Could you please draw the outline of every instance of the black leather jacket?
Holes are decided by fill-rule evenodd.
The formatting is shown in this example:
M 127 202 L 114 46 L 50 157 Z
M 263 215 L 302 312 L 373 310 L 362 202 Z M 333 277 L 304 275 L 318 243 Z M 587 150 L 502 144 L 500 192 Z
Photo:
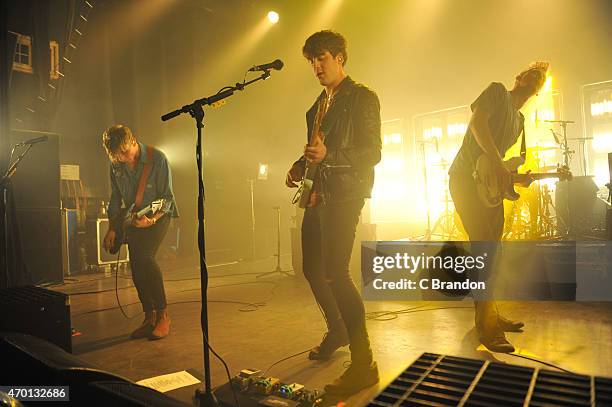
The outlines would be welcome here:
M 381 131 L 380 104 L 376 93 L 365 86 L 355 82 L 347 76 L 341 83 L 332 103 L 319 128 L 324 135 L 324 143 L 327 149 L 327 155 L 318 167 L 321 172 L 321 189 L 325 203 L 335 203 L 370 197 L 374 181 L 374 166 L 381 160 Z M 319 100 L 327 96 L 324 90 L 306 114 L 308 132 L 306 139 L 310 138 Z M 305 166 L 306 160 L 303 156 L 293 164 Z

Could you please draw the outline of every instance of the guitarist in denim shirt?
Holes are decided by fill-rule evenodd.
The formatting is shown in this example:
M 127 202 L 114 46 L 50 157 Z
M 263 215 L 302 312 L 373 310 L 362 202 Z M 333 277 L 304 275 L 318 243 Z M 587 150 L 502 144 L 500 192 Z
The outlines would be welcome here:
M 379 381 L 377 365 L 373 358 L 366 327 L 365 312 L 363 301 L 349 274 L 349 263 L 357 225 L 365 199 L 369 198 L 374 180 L 374 167 L 381 159 L 381 133 L 380 106 L 377 95 L 370 89 L 352 80 L 343 70 L 347 60 L 346 41 L 342 35 L 331 31 L 320 31 L 309 37 L 303 48 L 303 55 L 310 62 L 313 72 L 324 89 L 306 115 L 308 131 L 308 143 L 302 156 L 293 165 L 287 174 L 286 185 L 295 188 L 314 165 L 317 169 L 311 195 L 307 197 L 302 228 L 303 271 L 327 324 L 327 331 L 321 343 L 310 351 L 309 358 L 313 360 L 328 359 L 339 348 L 350 344 L 351 366 L 335 381 L 325 387 L 326 394 L 342 396 L 350 395 Z
M 160 209 L 150 216 L 132 217 L 127 233 L 133 281 L 145 314 L 144 322 L 130 335 L 134 339 L 147 337 L 152 340 L 163 338 L 169 334 L 170 320 L 168 313 L 162 273 L 155 257 L 157 251 L 168 229 L 171 217 L 178 217 L 178 211 L 174 200 L 171 172 L 167 159 L 161 151 L 138 142 L 128 127 L 116 124 L 103 133 L 103 145 L 111 162 L 110 170 L 111 194 L 108 211 L 111 226 L 104 239 L 104 246 L 108 251 L 114 245 L 117 232 L 113 229 L 122 221 L 116 222 L 117 217 L 121 216 L 121 208 L 128 208 L 136 203 L 139 209 L 151 204 L 154 200 L 163 199 L 164 203 Z M 140 205 L 135 201 L 141 200 Z

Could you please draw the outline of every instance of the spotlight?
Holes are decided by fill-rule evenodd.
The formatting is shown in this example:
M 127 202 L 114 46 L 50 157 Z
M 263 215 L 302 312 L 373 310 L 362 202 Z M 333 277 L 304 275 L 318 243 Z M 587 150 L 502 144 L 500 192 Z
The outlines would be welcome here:
M 258 179 L 261 180 L 267 180 L 268 178 L 268 168 L 269 170 L 268 164 L 265 164 L 259 163 Z
M 274 11 L 270 11 L 267 16 L 269 21 L 273 24 L 276 24 L 279 20 L 279 15 L 278 13 Z

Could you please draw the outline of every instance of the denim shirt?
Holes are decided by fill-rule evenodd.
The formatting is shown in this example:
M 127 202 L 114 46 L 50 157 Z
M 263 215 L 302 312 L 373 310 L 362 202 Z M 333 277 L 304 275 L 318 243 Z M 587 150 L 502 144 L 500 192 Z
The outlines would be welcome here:
M 134 204 L 140 178 L 145 164 L 148 160 L 147 149 L 144 144 L 138 142 L 140 149 L 140 156 L 136 166 L 132 169 L 126 163 L 111 163 L 110 170 L 111 189 L 112 189 L 108 210 L 109 218 L 113 219 L 122 207 L 129 207 Z M 141 208 L 151 204 L 154 200 L 162 198 L 166 201 L 160 211 L 173 217 L 179 216 L 173 194 L 171 170 L 166 157 L 160 150 L 153 148 L 153 153 L 151 170 L 146 184 Z

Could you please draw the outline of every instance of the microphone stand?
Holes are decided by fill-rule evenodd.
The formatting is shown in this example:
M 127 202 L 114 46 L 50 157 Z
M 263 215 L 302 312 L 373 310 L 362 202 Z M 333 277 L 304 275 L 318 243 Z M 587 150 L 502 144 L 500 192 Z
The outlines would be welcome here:
M 237 83 L 233 86 L 224 87 L 217 93 L 211 96 L 196 100 L 192 103 L 161 116 L 161 121 L 166 121 L 187 112 L 195 120 L 197 132 L 196 159 L 198 171 L 198 242 L 201 280 L 201 324 L 204 342 L 203 350 L 204 358 L 204 370 L 205 388 L 203 392 L 198 388 L 195 395 L 199 406 L 216 407 L 220 405 L 212 391 L 210 376 L 210 364 L 208 326 L 207 295 L 208 281 L 208 273 L 205 256 L 204 209 L 204 186 L 202 172 L 202 133 L 204 114 L 203 106 L 212 104 L 233 95 L 236 90 L 243 91 L 245 87 L 260 80 L 264 80 L 270 77 L 270 70 L 265 70 L 260 76 L 247 82 Z
M 5 278 L 6 288 L 11 287 L 10 280 L 9 241 L 8 207 L 8 194 L 9 182 L 12 176 L 14 175 L 19 164 L 29 151 L 33 144 L 27 144 L 27 147 L 8 168 L 0 183 L 3 193 L 3 211 L 4 233 L 4 241 L 5 273 Z M 13 154 L 17 146 L 16 144 L 12 150 L 9 159 L 9 164 L 12 159 Z
M 574 123 L 574 121 L 558 120 L 544 120 L 544 122 L 551 123 L 559 123 L 563 130 L 563 140 L 559 143 L 555 132 L 551 130 L 555 139 L 559 145 L 560 143 L 564 157 L 564 165 L 569 169 L 571 155 L 575 152 L 574 151 L 570 151 L 568 146 L 567 129 L 567 124 Z M 586 163 L 583 164 L 586 165 Z M 586 166 L 585 169 L 586 172 Z

